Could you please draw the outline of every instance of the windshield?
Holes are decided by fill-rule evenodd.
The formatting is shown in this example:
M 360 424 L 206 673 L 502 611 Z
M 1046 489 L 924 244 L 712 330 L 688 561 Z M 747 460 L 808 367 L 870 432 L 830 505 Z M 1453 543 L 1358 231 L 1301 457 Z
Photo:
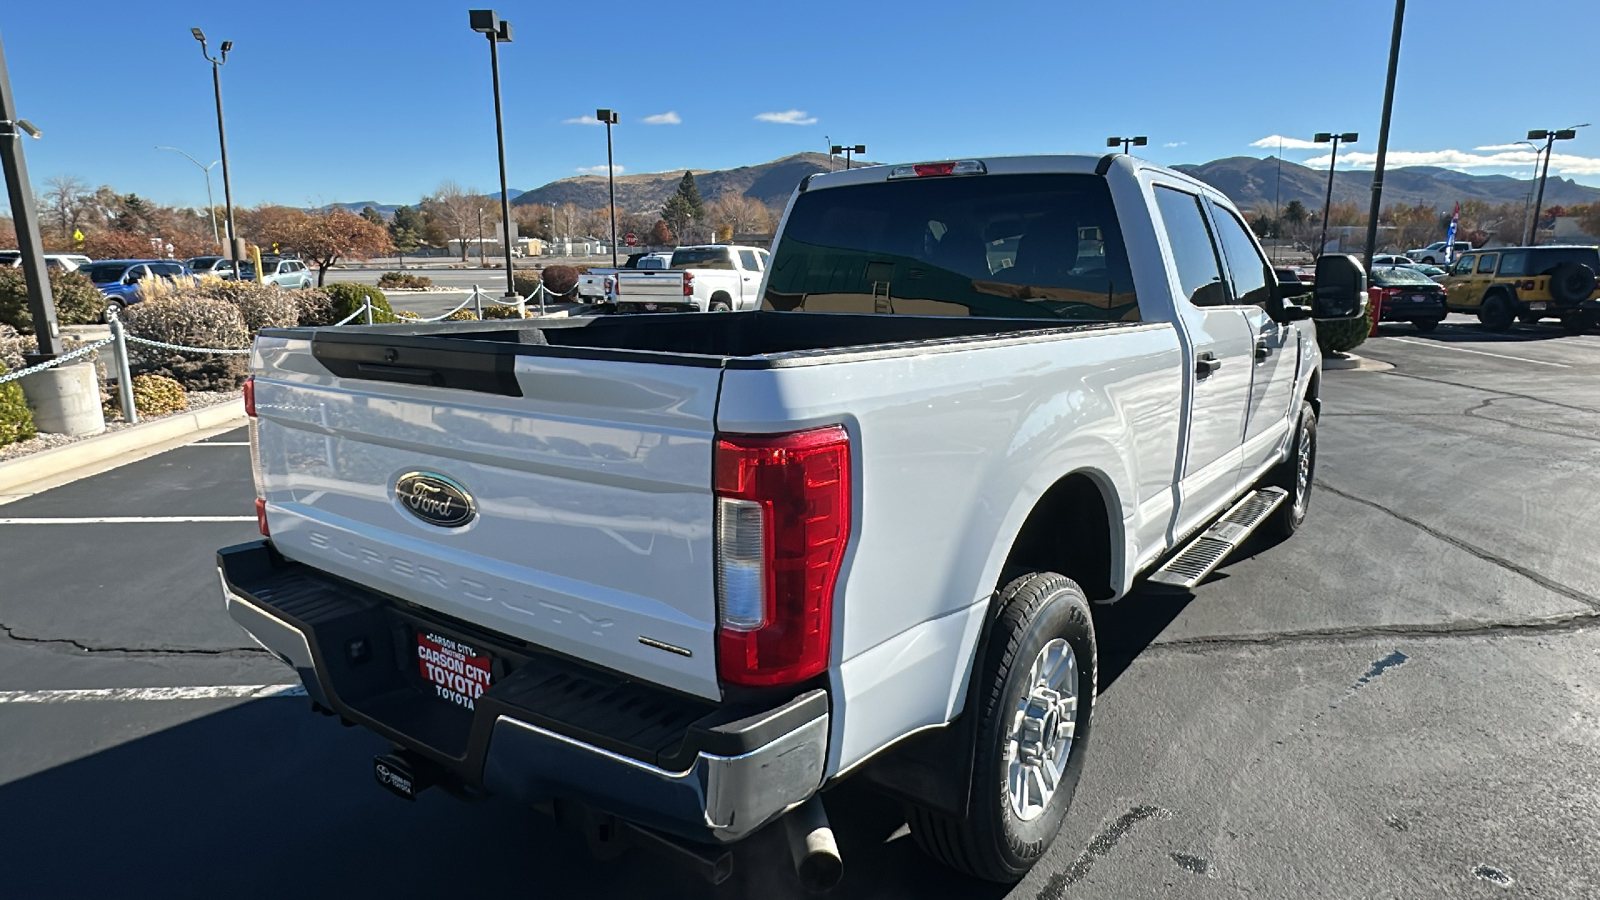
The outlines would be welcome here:
M 1373 281 L 1383 286 L 1396 285 L 1434 285 L 1435 283 L 1424 273 L 1408 267 L 1395 266 L 1389 267 L 1375 268 L 1372 274 Z
M 797 197 L 770 266 L 764 308 L 781 310 L 987 316 L 1112 321 L 1140 320 L 1120 229 L 1105 181 L 1098 176 L 1050 174 L 930 178 L 818 190 Z
M 691 268 L 732 270 L 733 266 L 730 253 L 726 248 L 680 249 L 673 253 L 670 265 L 671 269 L 687 269 Z
M 88 276 L 93 283 L 100 284 L 113 283 L 121 280 L 128 267 L 126 263 L 93 263 L 78 270 Z

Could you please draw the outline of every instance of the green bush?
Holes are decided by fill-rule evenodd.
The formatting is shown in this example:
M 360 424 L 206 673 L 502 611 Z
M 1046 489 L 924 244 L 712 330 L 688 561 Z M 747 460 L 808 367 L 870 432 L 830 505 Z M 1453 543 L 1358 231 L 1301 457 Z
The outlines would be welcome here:
M 452 312 L 441 321 L 477 321 L 478 317 L 471 309 L 463 308 Z
M 554 295 L 565 295 L 572 291 L 577 285 L 580 273 L 576 267 L 564 265 L 555 265 L 544 269 L 542 275 L 543 282 L 547 289 Z
M 16 381 L 0 384 L 0 447 L 32 438 L 36 435 L 33 418 L 20 383 Z M 0 375 L 6 374 L 11 370 L 4 363 L 0 363 Z
M 51 271 L 50 277 L 59 323 L 63 325 L 89 324 L 99 321 L 105 305 L 104 297 L 87 277 L 76 272 Z M 30 331 L 34 325 L 28 308 L 26 283 L 22 268 L 0 268 L 0 322 L 22 331 Z
M 1316 320 L 1317 339 L 1322 352 L 1326 354 L 1346 352 L 1355 348 L 1365 341 L 1371 330 L 1374 317 L 1377 313 L 1376 305 L 1368 304 L 1367 315 L 1350 319 L 1326 320 Z
M 432 282 L 429 277 L 395 271 L 383 273 L 378 280 L 378 287 L 388 289 L 398 288 L 409 289 L 425 289 L 432 286 Z
M 157 416 L 188 409 L 187 398 L 183 387 L 176 380 L 155 374 L 143 374 L 132 377 L 132 389 L 135 409 L 140 415 Z
M 519 295 L 525 298 L 533 298 L 541 282 L 539 273 L 535 271 L 521 270 L 513 270 L 514 291 Z
M 361 308 L 364 302 L 370 302 L 373 307 L 373 324 L 394 323 L 398 321 L 384 293 L 374 286 L 346 283 L 335 283 L 324 286 L 322 290 L 331 298 L 331 321 L 325 324 L 332 324 L 343 320 Z M 359 317 L 349 324 L 365 324 L 365 317 Z
M 219 349 L 247 349 L 252 338 L 239 309 L 226 301 L 189 297 L 139 303 L 127 308 L 127 331 L 131 336 L 186 346 Z M 234 390 L 240 388 L 248 371 L 248 357 L 243 355 L 218 355 L 169 350 L 129 342 L 130 368 L 133 374 L 156 374 L 172 378 L 188 390 Z
M 483 312 L 483 319 L 488 320 L 518 319 L 522 317 L 515 305 L 484 305 Z

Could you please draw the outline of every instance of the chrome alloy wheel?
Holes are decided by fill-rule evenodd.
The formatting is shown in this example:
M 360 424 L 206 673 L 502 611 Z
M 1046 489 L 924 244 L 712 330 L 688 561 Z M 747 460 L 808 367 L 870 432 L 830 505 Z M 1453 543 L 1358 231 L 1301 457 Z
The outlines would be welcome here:
M 1315 433 L 1310 426 L 1309 421 L 1301 424 L 1296 464 L 1296 491 L 1294 499 L 1294 514 L 1297 519 L 1304 519 L 1308 503 L 1314 464 Z
M 1012 811 L 1022 821 L 1032 820 L 1044 812 L 1055 792 L 1068 761 L 1076 727 L 1078 700 L 1078 668 L 1074 652 L 1067 640 L 1056 638 L 1045 644 L 1031 665 L 1025 691 L 1014 713 L 1006 750 L 1007 770 L 1007 792 Z

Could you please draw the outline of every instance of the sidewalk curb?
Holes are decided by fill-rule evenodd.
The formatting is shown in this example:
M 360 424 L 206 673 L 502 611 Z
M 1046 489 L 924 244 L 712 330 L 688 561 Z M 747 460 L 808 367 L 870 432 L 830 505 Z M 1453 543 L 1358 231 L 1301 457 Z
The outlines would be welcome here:
M 242 427 L 247 421 L 240 401 L 236 399 L 103 435 L 0 463 L 0 494 L 17 493 L 17 489 L 53 476 L 131 453 L 193 433 L 232 424 Z

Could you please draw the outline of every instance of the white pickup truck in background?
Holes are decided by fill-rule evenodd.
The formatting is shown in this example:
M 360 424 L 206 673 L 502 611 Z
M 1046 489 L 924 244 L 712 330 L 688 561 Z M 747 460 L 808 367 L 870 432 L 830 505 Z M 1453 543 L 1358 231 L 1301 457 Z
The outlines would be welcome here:
M 621 267 L 592 267 L 580 275 L 576 291 L 581 301 L 592 303 L 609 302 L 614 288 L 614 276 L 620 271 L 660 271 L 669 268 L 671 252 L 642 252 L 630 255 L 627 262 Z
M 768 254 L 764 248 L 732 245 L 683 246 L 673 251 L 667 272 L 620 270 L 612 281 L 611 301 L 618 312 L 720 312 L 756 309 L 760 304 L 760 287 Z
M 760 309 L 719 316 L 672 315 L 265 330 L 256 342 L 246 394 L 262 540 L 219 551 L 222 590 L 233 618 L 300 675 L 316 709 L 380 733 L 395 749 L 373 761 L 376 780 L 404 797 L 437 783 L 459 794 L 493 792 L 554 813 L 599 843 L 675 848 L 714 881 L 728 876 L 733 844 L 781 817 L 802 882 L 824 889 L 843 871 L 820 792 L 849 776 L 904 803 L 914 841 L 936 860 L 986 880 L 1016 882 L 1047 850 L 1068 811 L 1092 732 L 1098 654 L 1090 604 L 1120 601 L 1140 582 L 1194 588 L 1258 526 L 1288 536 L 1305 520 L 1316 460 L 1321 357 L 1300 284 L 1279 285 L 1237 208 L 1202 181 L 1124 155 L 999 158 L 864 168 L 812 176 L 801 184 L 780 227 Z M 1349 256 L 1323 255 L 1312 300 L 1319 319 L 1364 315 L 1365 275 Z M 751 273 L 754 248 L 684 248 L 741 257 L 718 272 Z

